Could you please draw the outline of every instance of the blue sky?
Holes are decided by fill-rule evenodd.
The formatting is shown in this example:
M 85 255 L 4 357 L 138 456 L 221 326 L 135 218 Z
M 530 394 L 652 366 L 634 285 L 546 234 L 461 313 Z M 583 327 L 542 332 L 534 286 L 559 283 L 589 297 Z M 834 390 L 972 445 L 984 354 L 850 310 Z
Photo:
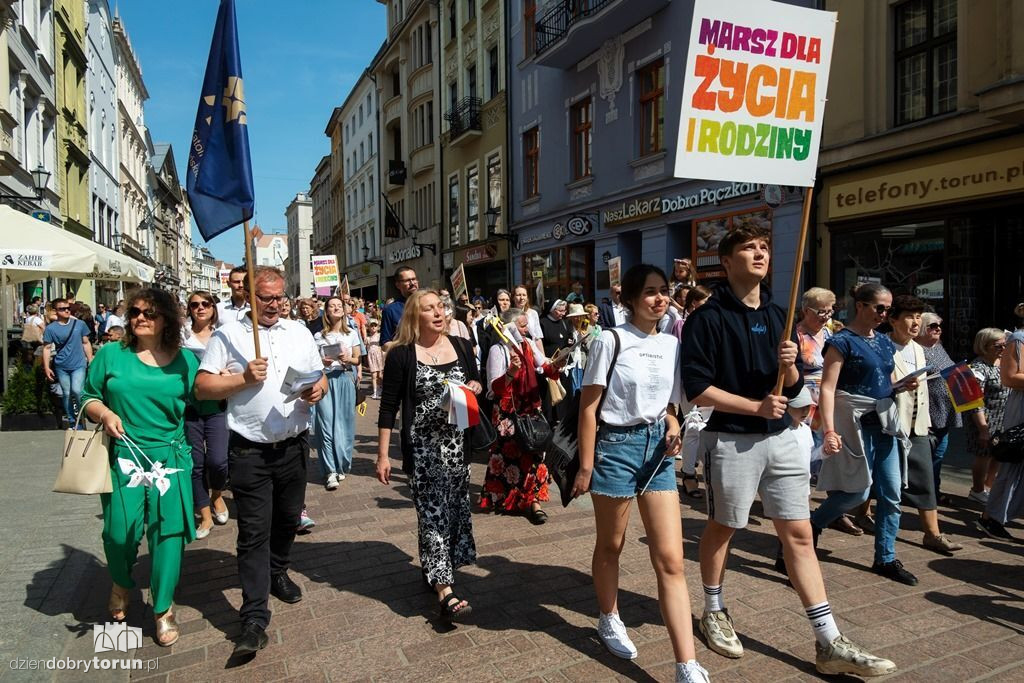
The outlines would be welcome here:
M 256 200 L 255 221 L 266 231 L 285 230 L 284 210 L 297 192 L 307 191 L 317 162 L 329 151 L 329 140 L 323 133 L 333 108 L 341 104 L 386 37 L 386 7 L 374 0 L 236 0 L 236 6 Z M 170 142 L 173 147 L 180 180 L 184 185 L 187 156 L 219 0 L 117 0 L 116 5 L 139 59 L 150 98 L 145 107 L 146 123 L 155 142 Z M 242 230 L 240 226 L 216 237 L 208 245 L 215 257 L 240 264 L 243 250 Z M 201 240 L 193 226 L 193 240 Z

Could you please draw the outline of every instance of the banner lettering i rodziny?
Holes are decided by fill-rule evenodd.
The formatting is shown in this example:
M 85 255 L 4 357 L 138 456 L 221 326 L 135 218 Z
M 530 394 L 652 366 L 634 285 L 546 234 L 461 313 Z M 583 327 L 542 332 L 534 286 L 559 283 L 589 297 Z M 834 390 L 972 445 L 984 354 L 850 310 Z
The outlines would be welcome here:
M 695 0 L 684 82 L 675 171 L 677 177 L 751 182 L 812 187 L 814 183 L 837 14 L 769 1 L 729 0 Z

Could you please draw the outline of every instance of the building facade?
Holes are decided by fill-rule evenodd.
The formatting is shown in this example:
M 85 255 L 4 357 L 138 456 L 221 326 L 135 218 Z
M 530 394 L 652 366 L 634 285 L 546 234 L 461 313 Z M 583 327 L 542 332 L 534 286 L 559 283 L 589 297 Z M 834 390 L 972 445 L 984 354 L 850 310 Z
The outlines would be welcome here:
M 55 91 L 58 105 L 57 134 L 60 143 L 57 147 L 61 215 L 64 219 L 64 227 L 88 238 L 92 238 L 89 177 L 90 155 L 88 137 L 89 118 L 86 103 L 86 75 L 87 69 L 85 3 L 80 0 L 54 0 L 55 25 Z
M 438 5 L 426 0 L 393 1 L 377 0 L 387 5 L 388 39 L 379 58 L 371 68 L 372 78 L 376 84 L 379 106 L 379 161 L 377 175 L 382 188 L 381 223 L 383 227 L 382 246 L 385 273 L 390 277 L 398 267 L 412 267 L 418 275 L 421 287 L 436 287 L 442 284 L 444 277 L 440 267 L 440 121 L 440 106 L 437 100 L 437 63 Z M 390 289 L 381 293 L 382 299 L 394 291 L 390 284 Z
M 217 263 L 212 254 L 205 246 L 200 246 L 192 243 L 192 263 L 190 291 L 206 291 L 218 297 L 220 287 Z
M 330 249 L 324 253 L 336 255 L 339 271 L 344 270 L 347 262 L 345 246 L 346 218 L 345 175 L 344 171 L 345 159 L 344 131 L 341 125 L 341 107 L 335 107 L 324 132 L 330 140 L 329 169 L 330 179 L 329 186 L 330 222 Z
M 337 122 L 332 118 L 336 132 L 338 127 L 343 138 L 343 167 L 344 209 L 346 228 L 343 241 L 345 270 L 349 277 L 351 290 L 359 296 L 372 299 L 377 298 L 381 279 L 380 266 L 371 261 L 380 259 L 381 247 L 379 228 L 379 169 L 376 89 L 368 73 L 364 72 L 351 91 L 340 109 Z
M 155 232 L 146 229 L 151 219 L 151 207 L 148 190 L 148 167 L 151 159 L 143 105 L 149 96 L 143 80 L 142 71 L 121 18 L 115 16 L 112 24 L 114 36 L 116 73 L 118 154 L 120 194 L 120 241 L 122 251 L 127 255 L 151 265 L 155 264 Z
M 256 225 L 253 231 L 256 238 L 254 252 L 255 266 L 269 266 L 284 271 L 284 264 L 289 255 L 288 246 L 288 233 L 263 233 Z
M 0 193 L 29 198 L 6 200 L 9 205 L 24 212 L 41 210 L 50 213 L 50 222 L 59 226 L 63 223 L 58 192 L 60 188 L 57 166 L 57 145 L 54 58 L 54 20 L 53 3 L 49 0 L 2 0 L 0 4 L 0 127 Z M 35 187 L 32 172 L 40 167 L 47 173 L 41 199 L 35 200 Z
M 460 264 L 464 266 L 468 286 L 493 293 L 497 287 L 507 287 L 510 279 L 509 240 L 491 234 L 488 218 L 493 220 L 495 234 L 508 234 L 504 209 L 507 205 L 504 189 L 508 157 L 506 152 L 507 128 L 505 12 L 503 3 L 485 0 L 440 3 L 440 71 L 442 80 L 441 173 L 444 199 L 441 205 L 445 283 L 449 280 L 452 270 Z
M 645 261 L 670 270 L 674 258 L 691 257 L 699 268 L 698 278 L 707 282 L 723 277 L 716 251 L 717 239 L 734 224 L 748 221 L 771 227 L 773 234 L 772 284 L 777 296 L 788 292 L 800 219 L 800 193 L 776 208 L 765 205 L 759 185 L 673 178 L 679 112 L 693 4 L 666 0 L 617 0 L 594 3 L 537 2 L 533 0 L 511 0 L 508 5 L 509 118 L 510 216 L 518 244 L 513 263 L 514 281 L 532 285 L 542 278 L 548 300 L 567 295 L 576 281 L 582 284 L 587 301 L 599 300 L 609 294 L 608 260 L 620 256 L 623 270 Z M 810 7 L 812 1 L 793 2 Z
M 334 253 L 332 235 L 334 222 L 331 207 L 331 155 L 325 155 L 318 164 L 310 183 L 311 212 L 313 228 L 312 237 L 312 249 L 314 255 L 326 255 Z
M 285 265 L 287 294 L 292 297 L 307 297 L 313 292 L 313 276 L 311 268 L 311 245 L 313 228 L 312 213 L 312 201 L 308 193 L 299 193 L 290 203 L 285 212 L 287 224 L 287 249 L 288 257 Z
M 1012 311 L 1024 289 L 1020 256 L 1024 251 L 1024 221 L 1020 209 L 1024 196 L 1024 49 L 1024 5 L 1012 2 L 967 3 L 950 0 L 880 3 L 827 0 L 826 9 L 840 12 L 819 164 L 817 279 L 841 296 L 858 281 L 879 281 L 897 293 L 915 293 L 944 318 L 943 341 L 953 359 L 971 358 L 974 334 L 983 326 L 1013 327 Z
M 153 259 L 156 263 L 156 285 L 171 292 L 175 296 L 184 300 L 188 283 L 188 267 L 184 253 L 186 249 L 191 253 L 186 226 L 190 226 L 190 216 L 184 191 L 180 184 L 172 148 L 169 143 L 157 143 L 152 145 L 151 163 L 149 167 L 148 182 L 152 211 L 149 219 L 144 221 L 145 228 L 153 232 L 155 252 Z

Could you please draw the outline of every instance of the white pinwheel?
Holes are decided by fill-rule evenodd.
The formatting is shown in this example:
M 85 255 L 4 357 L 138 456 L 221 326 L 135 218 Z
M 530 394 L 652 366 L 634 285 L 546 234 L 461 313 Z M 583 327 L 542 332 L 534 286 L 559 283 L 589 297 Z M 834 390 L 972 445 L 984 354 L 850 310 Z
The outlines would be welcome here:
M 122 435 L 122 439 L 129 452 L 135 458 L 140 455 L 150 464 L 150 469 L 145 471 L 139 462 L 135 459 L 119 458 L 117 460 L 122 473 L 130 477 L 127 488 L 133 488 L 141 485 L 150 489 L 154 484 L 162 497 L 169 489 L 171 484 L 168 475 L 184 471 L 180 468 L 167 468 L 161 463 L 150 460 L 134 442 L 125 435 Z

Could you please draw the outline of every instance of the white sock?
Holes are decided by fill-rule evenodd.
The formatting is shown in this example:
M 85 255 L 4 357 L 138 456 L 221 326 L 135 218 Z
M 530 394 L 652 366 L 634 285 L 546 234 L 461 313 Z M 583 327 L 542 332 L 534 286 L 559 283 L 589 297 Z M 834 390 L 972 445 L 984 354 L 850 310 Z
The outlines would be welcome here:
M 821 603 L 807 607 L 805 611 L 814 631 L 815 637 L 820 644 L 827 645 L 841 634 L 835 622 L 829 603 L 826 601 Z
M 703 587 L 706 611 L 720 611 L 724 609 L 722 594 L 722 589 L 721 585 L 709 586 L 705 584 Z

